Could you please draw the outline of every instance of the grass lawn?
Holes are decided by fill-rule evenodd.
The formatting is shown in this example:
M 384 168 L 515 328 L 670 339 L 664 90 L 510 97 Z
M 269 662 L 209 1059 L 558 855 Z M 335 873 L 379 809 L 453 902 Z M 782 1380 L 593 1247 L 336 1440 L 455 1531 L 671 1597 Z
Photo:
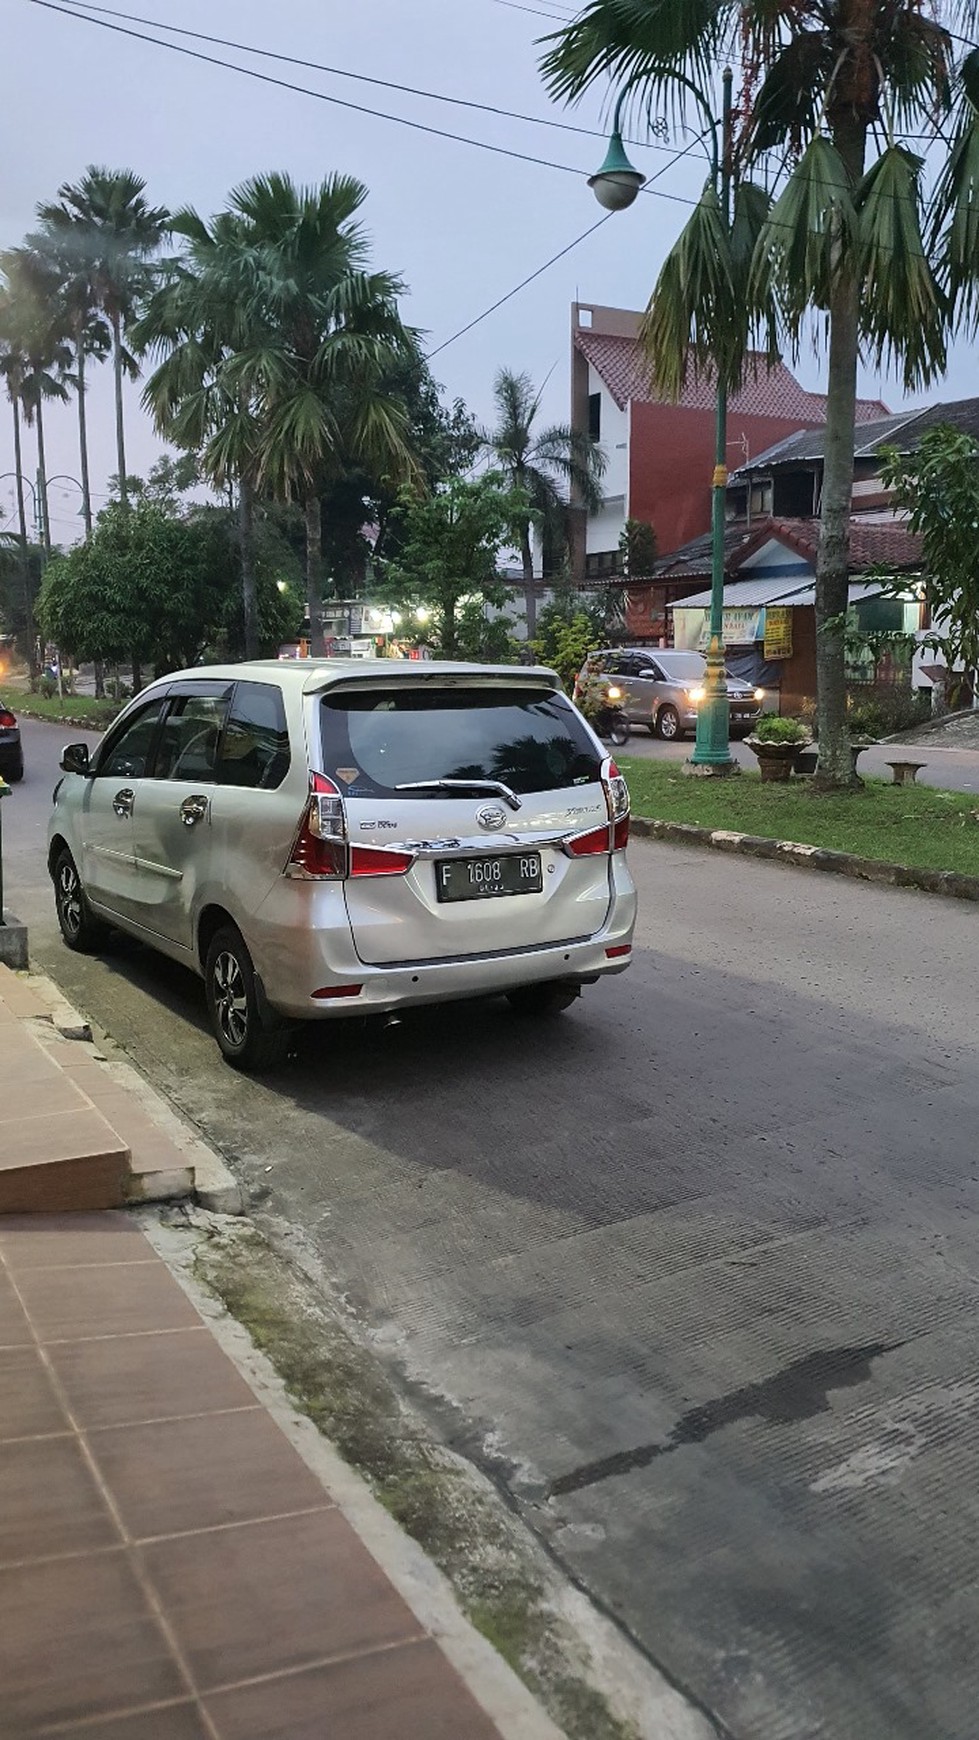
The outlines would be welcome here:
M 620 753 L 615 757 L 627 777 L 635 815 L 792 841 L 916 867 L 979 875 L 979 799 L 973 794 L 918 787 L 899 788 L 879 780 L 868 780 L 862 791 L 834 796 L 816 796 L 802 780 L 763 784 L 757 774 L 747 773 L 727 781 L 683 776 L 678 765 L 631 758 Z
M 97 700 L 92 696 L 57 695 L 46 697 L 39 694 L 10 690 L 8 696 L 16 713 L 23 716 L 60 722 L 72 722 L 89 729 L 99 730 L 108 726 L 121 710 L 121 703 L 110 700 Z

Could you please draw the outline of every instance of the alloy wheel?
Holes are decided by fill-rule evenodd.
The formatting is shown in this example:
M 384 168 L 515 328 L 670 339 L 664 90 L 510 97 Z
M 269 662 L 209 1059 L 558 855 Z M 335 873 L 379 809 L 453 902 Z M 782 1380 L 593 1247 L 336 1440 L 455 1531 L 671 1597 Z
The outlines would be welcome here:
M 232 1049 L 241 1048 L 247 1036 L 248 1026 L 248 1007 L 246 987 L 240 963 L 234 954 L 226 950 L 217 955 L 214 962 L 212 982 L 215 1017 L 226 1042 Z
M 61 919 L 65 929 L 73 938 L 78 936 L 82 922 L 81 888 L 77 872 L 73 863 L 66 859 L 60 866 L 58 877 L 58 896 Z

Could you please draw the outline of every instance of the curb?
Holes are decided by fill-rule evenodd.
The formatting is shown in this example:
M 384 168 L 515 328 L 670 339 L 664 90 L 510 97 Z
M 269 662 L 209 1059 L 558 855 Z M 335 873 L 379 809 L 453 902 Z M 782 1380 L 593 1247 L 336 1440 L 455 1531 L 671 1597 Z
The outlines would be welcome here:
M 778 840 L 726 830 L 714 830 L 690 824 L 633 816 L 630 828 L 634 836 L 708 848 L 895 887 L 910 888 L 955 899 L 979 902 L 979 876 L 918 868 L 791 841 Z
M 80 718 L 76 716 L 54 715 L 46 713 L 33 712 L 18 699 L 16 709 L 18 716 L 38 722 L 52 724 L 100 734 L 105 732 L 115 719 L 94 719 Z M 119 709 L 121 713 L 123 703 Z
M 130 1206 L 140 1206 L 152 1201 L 167 1202 L 187 1196 L 188 1186 L 194 1199 L 204 1210 L 236 1217 L 246 1212 L 243 1189 L 220 1157 L 123 1056 L 108 1057 L 89 1024 L 66 999 L 57 984 L 45 974 L 31 971 L 28 982 L 50 1010 L 51 1036 L 80 1043 L 78 1047 L 103 1069 L 107 1084 L 124 1089 L 183 1155 L 187 1164 L 185 1173 L 147 1173 L 145 1189 L 131 1198 Z

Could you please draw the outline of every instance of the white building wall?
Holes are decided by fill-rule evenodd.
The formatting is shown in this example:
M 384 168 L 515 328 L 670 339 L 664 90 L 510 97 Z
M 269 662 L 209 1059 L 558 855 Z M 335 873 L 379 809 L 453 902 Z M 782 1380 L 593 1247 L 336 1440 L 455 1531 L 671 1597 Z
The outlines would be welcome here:
M 586 536 L 586 554 L 595 554 L 617 550 L 628 512 L 629 452 L 629 425 L 628 406 L 621 410 L 596 370 L 589 366 L 589 396 L 598 393 L 601 401 L 600 416 L 600 444 L 606 455 L 607 467 L 602 483 L 604 502 L 599 512 L 588 517 Z

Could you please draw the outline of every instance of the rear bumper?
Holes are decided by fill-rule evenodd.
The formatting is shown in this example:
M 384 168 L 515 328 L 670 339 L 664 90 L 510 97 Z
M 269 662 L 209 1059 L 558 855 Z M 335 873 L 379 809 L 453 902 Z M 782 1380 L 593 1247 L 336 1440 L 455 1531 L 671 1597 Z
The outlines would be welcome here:
M 607 951 L 631 944 L 636 915 L 636 891 L 622 854 L 613 859 L 613 898 L 602 931 L 584 940 L 496 954 L 368 967 L 357 958 L 342 901 L 313 902 L 318 922 L 311 926 L 307 907 L 304 923 L 297 923 L 309 884 L 282 882 L 281 887 L 287 906 L 284 924 L 269 925 L 268 902 L 263 909 L 261 934 L 245 932 L 269 1005 L 290 1018 L 330 1020 L 355 1018 L 428 1003 L 479 998 L 550 980 L 582 981 L 625 971 L 631 955 L 609 955 Z M 341 984 L 360 984 L 359 995 L 317 1001 L 312 994 L 318 989 Z

